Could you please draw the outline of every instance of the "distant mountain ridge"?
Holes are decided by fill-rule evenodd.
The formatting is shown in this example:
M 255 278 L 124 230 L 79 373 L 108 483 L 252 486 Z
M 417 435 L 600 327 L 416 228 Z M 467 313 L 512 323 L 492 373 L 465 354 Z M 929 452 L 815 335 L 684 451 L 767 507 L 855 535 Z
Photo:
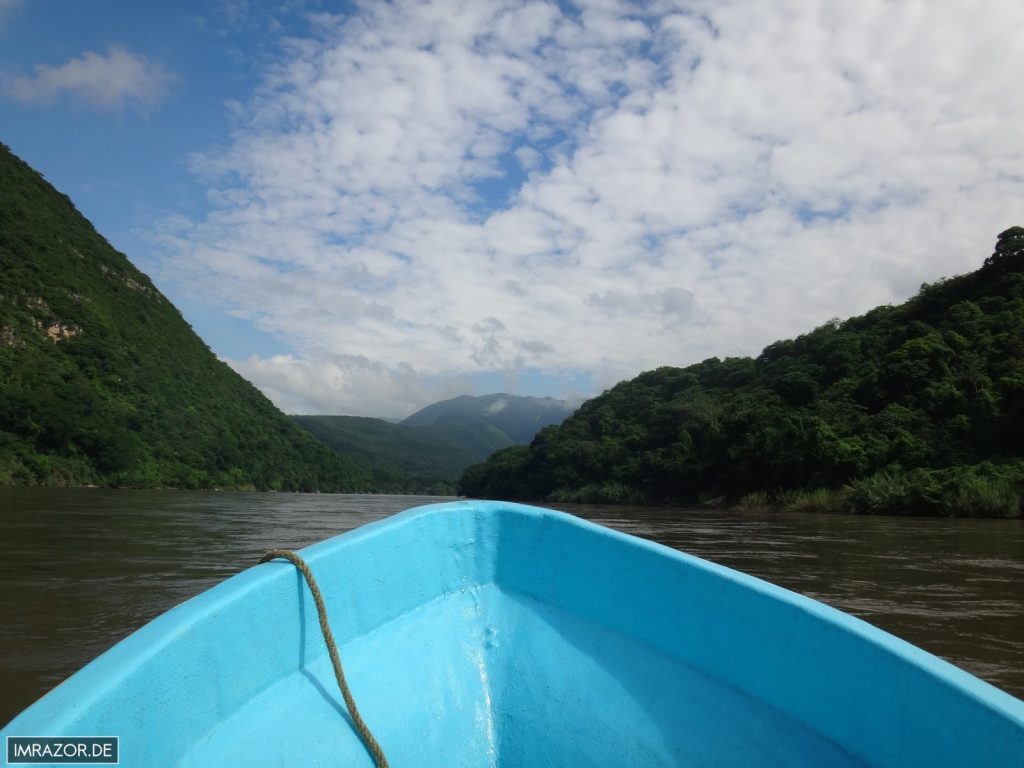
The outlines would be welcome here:
M 0 483 L 205 488 L 217 487 L 289 490 L 362 491 L 376 490 L 368 472 L 322 445 L 275 408 L 267 398 L 214 355 L 149 279 L 111 246 L 75 208 L 71 200 L 54 189 L 45 179 L 0 143 Z
M 375 482 L 389 490 L 422 493 L 455 493 L 457 480 L 465 468 L 483 460 L 499 449 L 529 442 L 540 429 L 561 422 L 576 406 L 564 400 L 500 394 L 482 396 L 464 395 L 427 406 L 398 423 L 376 418 L 306 415 L 293 417 L 296 422 L 333 449 L 370 467 Z
M 298 415 L 292 417 L 298 424 L 332 449 L 368 467 L 375 483 L 384 490 L 396 493 L 455 495 L 457 479 L 465 467 L 485 459 L 495 450 L 512 445 L 504 435 L 496 430 L 483 433 L 476 428 L 463 425 L 437 425 L 407 426 L 377 418 L 322 415 Z
M 453 423 L 473 423 L 488 424 L 507 435 L 512 444 L 528 444 L 543 427 L 560 423 L 576 409 L 576 405 L 564 400 L 548 397 L 517 396 L 503 393 L 480 396 L 464 395 L 429 405 L 400 422 L 408 426 Z

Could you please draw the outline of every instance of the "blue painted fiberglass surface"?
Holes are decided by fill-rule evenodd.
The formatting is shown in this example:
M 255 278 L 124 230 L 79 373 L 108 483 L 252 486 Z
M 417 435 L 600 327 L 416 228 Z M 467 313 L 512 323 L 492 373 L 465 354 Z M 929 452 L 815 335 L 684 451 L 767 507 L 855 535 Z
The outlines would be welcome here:
M 460 502 L 414 509 L 303 550 L 321 585 L 352 692 L 393 766 L 919 766 L 923 767 L 1024 765 L 1024 703 L 926 653 L 839 611 L 742 574 L 560 513 L 510 503 Z M 1 735 L 119 735 L 122 766 L 373 765 L 344 712 L 309 593 L 293 565 L 277 561 L 255 567 L 170 611 L 111 649 L 16 718 Z

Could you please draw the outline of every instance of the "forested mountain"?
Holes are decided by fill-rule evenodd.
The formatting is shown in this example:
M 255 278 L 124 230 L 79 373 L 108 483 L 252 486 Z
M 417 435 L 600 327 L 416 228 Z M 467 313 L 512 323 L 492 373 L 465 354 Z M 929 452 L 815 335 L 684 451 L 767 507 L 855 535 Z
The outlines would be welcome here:
M 424 493 L 454 493 L 461 473 L 469 466 L 485 459 L 495 451 L 514 444 L 529 442 L 542 427 L 561 422 L 572 409 L 564 400 L 496 394 L 484 396 L 463 396 L 430 405 L 397 424 L 378 419 L 346 416 L 295 416 L 295 420 L 330 447 L 369 466 L 377 483 L 391 490 Z
M 512 444 L 502 433 L 481 435 L 478 429 L 462 424 L 408 426 L 374 418 L 346 416 L 293 416 L 295 421 L 328 446 L 368 467 L 377 485 L 392 492 L 453 495 L 462 472 L 469 466 L 487 458 L 493 451 Z
M 253 488 L 356 491 L 374 488 L 367 473 L 314 439 L 281 413 L 255 388 L 215 357 L 152 282 L 100 236 L 69 200 L 0 143 L 0 483 Z
M 883 306 L 846 322 L 833 321 L 801 337 L 771 344 L 756 358 L 711 359 L 685 368 L 659 368 L 622 383 L 586 404 L 560 426 L 543 430 L 530 446 L 505 449 L 463 474 L 462 490 L 469 495 L 539 500 L 770 504 L 800 508 L 835 508 L 857 512 L 1020 516 L 1024 491 L 1024 229 L 1015 226 L 999 235 L 994 254 L 974 273 L 922 286 L 918 295 L 900 306 Z
M 400 423 L 412 426 L 431 424 L 461 424 L 477 427 L 483 436 L 493 429 L 508 437 L 506 444 L 526 444 L 544 427 L 560 423 L 575 410 L 576 405 L 560 399 L 510 395 L 501 393 L 482 396 L 464 395 L 430 405 L 413 414 Z M 504 446 L 495 444 L 495 448 Z

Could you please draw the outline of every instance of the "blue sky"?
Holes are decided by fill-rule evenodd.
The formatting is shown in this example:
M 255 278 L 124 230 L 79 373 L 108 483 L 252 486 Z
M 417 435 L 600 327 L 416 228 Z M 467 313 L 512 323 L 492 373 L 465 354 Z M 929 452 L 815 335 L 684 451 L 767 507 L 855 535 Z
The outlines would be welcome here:
M 154 279 L 216 353 L 290 412 L 400 416 L 447 396 L 495 391 L 585 397 L 652 367 L 758 352 L 765 344 L 912 294 L 921 283 L 977 268 L 1001 230 L 1020 220 L 1023 103 L 1016 98 L 1024 63 L 1014 32 L 1024 27 L 1024 4 L 1003 0 L 976 4 L 814 0 L 547 3 L 511 1 L 322 3 L 302 0 L 171 3 L 0 0 L 0 139 L 70 197 L 108 239 Z
M 8 88 L 0 107 L 0 138 L 72 199 L 105 237 L 157 280 L 214 349 L 223 355 L 284 352 L 287 345 L 225 314 L 224 308 L 204 302 L 165 273 L 150 235 L 158 222 L 168 215 L 203 216 L 207 210 L 204 188 L 189 170 L 189 153 L 228 142 L 234 122 L 225 102 L 245 98 L 260 82 L 261 70 L 277 53 L 281 31 L 264 27 L 278 14 L 249 15 L 247 5 L 188 3 L 72 2 L 37 0 L 29 2 L 0 2 L 0 71 Z M 67 73 L 64 87 L 37 82 L 40 68 Z M 127 70 L 138 78 L 118 81 L 117 73 Z M 17 81 L 28 87 L 24 98 L 17 97 Z

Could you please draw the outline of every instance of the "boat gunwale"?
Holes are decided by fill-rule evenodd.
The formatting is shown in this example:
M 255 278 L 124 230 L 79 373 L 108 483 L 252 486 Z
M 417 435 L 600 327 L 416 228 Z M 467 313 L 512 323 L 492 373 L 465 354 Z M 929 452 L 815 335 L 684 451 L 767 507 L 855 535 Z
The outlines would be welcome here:
M 858 618 L 823 603 L 761 579 L 654 542 L 608 528 L 564 512 L 512 503 L 468 500 L 415 507 L 308 546 L 300 551 L 314 571 L 347 550 L 402 525 L 410 525 L 436 514 L 467 513 L 477 520 L 485 516 L 490 526 L 512 518 L 539 521 L 558 526 L 570 525 L 613 542 L 618 542 L 675 561 L 708 576 L 724 580 L 774 602 L 779 602 L 867 643 L 1024 730 L 1024 702 L 940 658 Z M 77 716 L 157 657 L 183 633 L 214 618 L 224 607 L 283 580 L 295 584 L 295 569 L 284 563 L 266 563 L 249 568 L 163 613 L 97 657 L 11 721 L 0 734 L 39 732 L 44 722 L 46 731 L 62 732 Z M 475 577 L 482 571 L 470 567 L 474 579 L 463 581 L 463 588 L 494 583 L 499 589 L 534 597 L 494 569 L 488 582 Z M 252 697 L 275 683 L 271 681 L 251 694 Z M 376 627 L 363 627 L 363 635 Z M 339 646 L 347 641 L 341 636 Z

